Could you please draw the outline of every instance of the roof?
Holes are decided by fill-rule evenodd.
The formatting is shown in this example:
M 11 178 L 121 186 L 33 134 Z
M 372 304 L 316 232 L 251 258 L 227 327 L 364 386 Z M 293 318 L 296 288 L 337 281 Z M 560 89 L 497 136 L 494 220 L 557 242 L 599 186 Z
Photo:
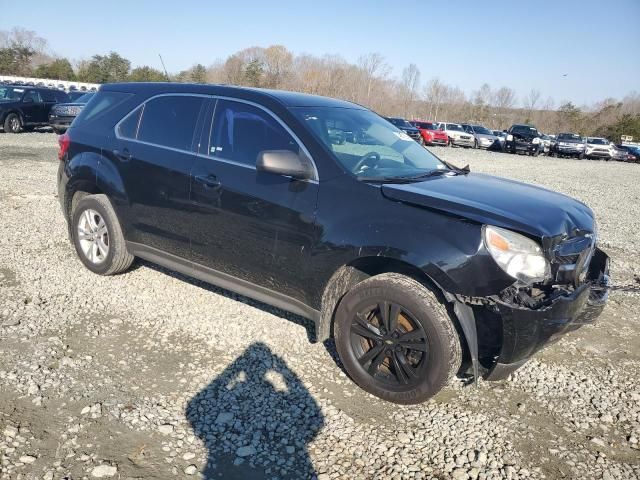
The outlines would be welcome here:
M 155 82 L 149 83 L 141 82 L 139 83 L 128 83 L 106 84 L 102 86 L 101 90 L 151 94 L 153 95 L 165 93 L 190 93 L 210 95 L 227 95 L 241 98 L 258 100 L 262 97 L 263 99 L 274 100 L 286 107 L 330 107 L 364 109 L 364 107 L 353 103 L 328 97 L 288 91 L 234 86 L 219 84 L 197 84 L 166 82 Z

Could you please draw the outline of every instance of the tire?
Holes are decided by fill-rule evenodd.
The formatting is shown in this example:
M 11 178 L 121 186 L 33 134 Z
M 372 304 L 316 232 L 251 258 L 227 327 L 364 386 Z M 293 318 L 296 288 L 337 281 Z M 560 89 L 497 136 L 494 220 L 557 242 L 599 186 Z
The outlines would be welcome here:
M 478 144 L 477 140 L 474 140 L 474 143 L 473 148 L 476 149 L 478 148 Z
M 419 145 L 423 146 L 424 148 L 425 144 L 425 141 L 423 137 L 421 136 L 418 141 Z
M 73 242 L 78 256 L 87 269 L 99 275 L 113 275 L 126 271 L 132 264 L 134 257 L 127 251 L 123 234 L 119 222 L 111 204 L 106 196 L 102 194 L 85 196 L 79 201 L 73 210 L 71 217 L 71 229 Z
M 14 113 L 9 113 L 6 117 L 3 125 L 5 133 L 19 133 L 22 128 L 22 124 L 18 115 Z
M 439 301 L 434 292 L 414 279 L 395 273 L 384 273 L 360 282 L 342 298 L 336 310 L 334 328 L 336 347 L 345 369 L 354 382 L 364 390 L 387 401 L 402 404 L 414 404 L 422 402 L 439 392 L 460 369 L 462 351 L 459 337 L 445 305 Z M 389 324 L 382 322 L 381 312 L 386 310 L 383 305 L 388 306 L 389 318 L 396 318 L 394 329 L 389 333 Z M 410 332 L 410 337 L 402 340 Z
M 53 132 L 58 135 L 61 135 L 65 133 L 66 132 L 66 128 L 64 128 L 52 127 Z

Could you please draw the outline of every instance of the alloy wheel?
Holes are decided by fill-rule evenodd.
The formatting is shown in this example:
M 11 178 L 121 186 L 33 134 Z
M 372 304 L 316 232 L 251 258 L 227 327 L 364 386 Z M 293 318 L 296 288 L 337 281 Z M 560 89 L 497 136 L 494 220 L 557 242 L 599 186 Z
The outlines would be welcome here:
M 427 363 L 429 345 L 426 333 L 421 324 L 402 306 L 389 301 L 380 301 L 359 311 L 352 320 L 350 331 L 350 345 L 359 364 L 373 378 L 393 388 L 411 388 L 422 381 L 422 373 Z
M 106 260 L 109 252 L 109 236 L 107 227 L 101 215 L 96 211 L 92 209 L 86 209 L 80 216 L 77 227 L 79 243 L 83 253 L 87 260 L 95 264 L 100 264 Z

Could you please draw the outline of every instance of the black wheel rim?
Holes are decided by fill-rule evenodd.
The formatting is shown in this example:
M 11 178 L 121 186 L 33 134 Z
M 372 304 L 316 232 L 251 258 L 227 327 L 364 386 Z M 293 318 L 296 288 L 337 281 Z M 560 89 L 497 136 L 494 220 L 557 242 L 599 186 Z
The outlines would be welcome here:
M 376 381 L 393 389 L 410 389 L 423 380 L 425 370 L 428 364 L 429 346 L 428 338 L 423 327 L 408 310 L 398 304 L 387 301 L 380 301 L 359 310 L 352 320 L 350 330 L 350 344 L 356 359 L 361 368 Z

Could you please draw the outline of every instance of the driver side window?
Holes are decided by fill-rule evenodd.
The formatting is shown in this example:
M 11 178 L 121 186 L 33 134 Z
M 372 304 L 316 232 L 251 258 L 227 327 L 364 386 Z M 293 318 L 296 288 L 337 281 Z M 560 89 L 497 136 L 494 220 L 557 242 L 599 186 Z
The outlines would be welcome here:
M 27 102 L 31 101 L 35 103 L 41 102 L 40 94 L 36 91 L 31 90 L 27 92 L 26 92 L 23 98 L 22 102 Z
M 255 166 L 258 155 L 261 151 L 274 150 L 287 150 L 300 154 L 300 148 L 295 139 L 268 113 L 252 105 L 228 100 L 218 100 L 215 112 L 215 116 L 209 144 L 209 155 L 228 160 L 249 166 Z

